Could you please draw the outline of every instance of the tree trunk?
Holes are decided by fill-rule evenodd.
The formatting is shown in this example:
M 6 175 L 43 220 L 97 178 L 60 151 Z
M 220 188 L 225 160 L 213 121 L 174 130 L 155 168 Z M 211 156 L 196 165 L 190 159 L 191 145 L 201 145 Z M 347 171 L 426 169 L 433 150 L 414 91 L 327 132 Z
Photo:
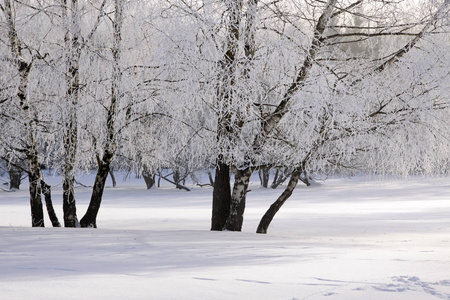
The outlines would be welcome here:
M 113 186 L 114 187 L 118 186 L 117 185 L 116 180 L 114 174 L 113 168 L 110 168 L 109 174 L 111 178 Z
M 41 185 L 40 170 L 38 164 L 37 153 L 36 151 L 35 155 L 29 158 L 29 175 L 28 173 L 29 180 L 30 202 L 31 209 L 32 227 L 45 227 L 44 223 L 43 204 L 42 206 L 41 192 L 42 194 Z
M 256 232 L 265 234 L 272 220 L 281 207 L 292 194 L 297 184 L 301 174 L 304 170 L 301 168 L 297 168 L 292 174 L 289 182 L 283 193 L 278 198 L 270 207 L 264 215 L 261 220 L 259 224 Z
M 77 110 L 80 90 L 79 77 L 79 63 L 81 55 L 80 33 L 78 4 L 78 0 L 71 0 L 69 6 L 66 1 L 63 1 L 62 14 L 67 27 L 65 35 L 65 50 L 67 70 L 66 79 L 66 93 L 65 97 L 67 114 L 67 118 L 64 122 L 65 129 L 64 136 L 64 164 L 62 169 L 63 181 L 63 209 L 64 227 L 79 227 L 76 211 L 76 205 L 74 188 L 75 184 L 75 177 L 74 170 L 76 163 L 78 135 L 78 121 Z
M 261 184 L 264 188 L 268 188 L 269 179 L 270 175 L 270 168 L 262 168 L 264 169 L 260 169 L 258 172 Z
M 285 171 L 279 171 L 279 169 L 277 169 L 274 179 L 271 185 L 271 186 L 272 189 L 276 189 L 279 185 L 283 184 L 289 176 L 287 175 L 285 175 Z
M 299 178 L 300 182 L 301 181 L 308 186 L 312 185 L 311 184 L 310 181 L 310 177 L 309 177 L 307 172 L 305 171 L 304 170 Z
M 75 178 L 72 171 L 63 176 L 63 211 L 64 227 L 79 227 L 79 224 L 76 211 L 76 205 L 74 193 L 74 186 Z
M 181 181 L 180 177 L 181 178 L 179 171 L 175 170 L 173 173 L 173 179 L 176 184 L 179 184 Z
M 9 173 L 10 181 L 10 190 L 19 190 L 21 182 L 21 177 L 22 173 L 21 170 L 20 170 L 15 167 L 11 166 L 8 172 Z
M 142 174 L 144 180 L 146 184 L 147 189 L 151 189 L 155 184 L 155 174 L 152 174 L 146 171 L 143 171 Z
M 96 220 L 101 203 L 105 185 L 106 180 L 109 172 L 110 166 L 110 161 L 113 155 L 106 153 L 101 161 L 98 159 L 98 169 L 95 180 L 89 206 L 86 213 L 80 221 L 80 226 L 84 228 L 90 227 L 91 228 L 97 228 Z
M 119 85 L 121 82 L 122 74 L 119 63 L 121 56 L 121 45 L 122 37 L 121 33 L 123 21 L 123 10 L 125 5 L 124 1 L 118 0 L 114 0 L 113 47 L 111 48 L 113 63 L 112 72 L 111 101 L 107 112 L 106 131 L 106 141 L 102 158 L 97 156 L 98 169 L 89 206 L 87 212 L 80 221 L 81 227 L 88 227 L 97 228 L 96 220 L 101 203 L 106 180 L 111 167 L 111 163 L 114 155 L 117 148 L 115 126 L 116 112 L 119 99 L 121 95 Z
M 32 224 L 33 227 L 44 227 L 44 219 L 41 195 L 40 172 L 38 158 L 38 152 L 34 132 L 35 123 L 34 118 L 31 114 L 30 109 L 30 104 L 28 96 L 28 86 L 29 76 L 32 65 L 32 61 L 27 63 L 22 55 L 22 44 L 18 36 L 15 26 L 14 20 L 13 5 L 10 0 L 5 0 L 2 9 L 5 14 L 11 53 L 15 60 L 19 78 L 19 82 L 16 97 L 17 95 L 18 105 L 21 110 L 21 117 L 23 121 L 23 133 L 26 138 L 26 147 L 25 152 L 27 156 L 28 164 L 28 170 L 31 212 Z
M 45 182 L 42 178 L 41 180 L 41 185 L 42 193 L 44 194 L 46 205 L 47 211 L 53 227 L 61 227 L 61 225 L 55 213 L 52 202 L 51 195 L 51 187 L 47 184 Z
M 244 1 L 230 1 L 230 23 L 228 40 L 229 48 L 225 57 L 229 63 L 225 71 L 231 72 L 227 75 L 231 78 L 230 84 L 231 92 L 227 93 L 225 98 L 231 105 L 233 98 L 233 90 L 235 83 L 234 72 L 236 72 L 236 61 L 239 65 L 239 44 L 244 43 L 244 67 L 242 73 L 245 80 L 250 80 L 250 71 L 254 60 L 254 56 L 257 48 L 255 41 L 256 24 L 255 24 L 257 13 L 257 0 L 249 0 L 242 20 L 242 16 Z M 250 167 L 243 170 L 237 170 L 234 172 L 235 180 L 231 197 L 229 213 L 223 230 L 236 231 L 241 231 L 243 222 L 243 217 L 245 209 L 246 198 L 250 177 L 253 171 Z M 231 117 L 226 115 L 226 126 L 227 132 L 232 134 L 235 137 L 240 135 L 235 130 L 240 131 L 245 123 L 243 119 L 233 121 Z M 246 22 L 243 25 L 243 36 L 241 37 L 240 33 L 241 23 L 244 18 Z M 248 103 L 253 102 L 253 99 L 246 98 Z M 230 114 L 231 110 L 226 113 Z
M 235 179 L 232 196 L 231 195 L 230 212 L 226 222 L 224 229 L 230 231 L 241 231 L 243 222 L 243 218 L 245 209 L 246 201 L 246 197 L 251 174 L 252 174 L 252 170 L 249 168 L 235 171 Z
M 280 172 L 278 168 L 277 168 L 272 182 L 271 187 L 272 188 L 274 188 L 275 183 L 278 181 L 279 174 Z
M 210 170 L 208 170 L 208 175 L 209 181 L 211 186 L 214 187 L 214 180 L 213 178 Z
M 161 186 L 162 171 L 163 170 L 159 170 L 157 171 L 158 173 L 158 178 L 157 187 L 160 188 Z
M 182 189 L 187 191 L 191 191 L 190 189 L 185 186 L 175 182 L 175 181 L 169 179 L 165 176 L 162 176 L 162 180 L 163 179 L 175 185 L 177 187 L 175 188 Z
M 234 134 L 234 127 L 232 115 L 233 112 L 232 107 L 233 91 L 235 83 L 235 73 L 237 65 L 236 62 L 238 58 L 240 34 L 240 27 L 242 16 L 242 10 L 243 0 L 228 0 L 223 2 L 227 7 L 229 12 L 228 17 L 226 46 L 226 51 L 221 62 L 221 78 L 224 88 L 219 88 L 217 92 L 218 101 L 221 102 L 223 107 L 219 114 L 217 134 L 217 142 L 219 146 L 223 140 L 229 140 Z M 226 164 L 222 153 L 218 153 L 217 164 L 215 170 L 215 177 L 213 189 L 212 217 L 211 222 L 211 230 L 223 231 L 229 216 L 231 200 L 230 175 L 230 166 Z
M 230 179 L 230 169 L 228 165 L 224 163 L 219 162 L 216 167 L 215 172 L 215 178 L 213 188 L 212 218 L 211 221 L 211 230 L 217 231 L 221 231 L 223 230 L 230 211 L 231 196 Z

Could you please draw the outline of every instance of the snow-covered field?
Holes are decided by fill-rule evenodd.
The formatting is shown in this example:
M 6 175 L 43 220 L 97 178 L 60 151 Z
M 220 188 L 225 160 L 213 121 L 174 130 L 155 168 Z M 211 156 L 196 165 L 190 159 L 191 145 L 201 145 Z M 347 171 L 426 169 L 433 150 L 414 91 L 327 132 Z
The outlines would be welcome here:
M 130 179 L 124 182 L 119 180 L 117 188 L 106 188 L 103 204 L 98 217 L 99 229 L 31 228 L 26 183 L 16 192 L 0 191 L 0 299 L 236 299 L 450 299 L 450 178 L 373 181 L 355 177 L 352 179 L 330 179 L 320 185 L 310 187 L 300 186 L 274 219 L 267 235 L 254 234 L 260 217 L 283 190 L 262 189 L 255 180 L 249 194 L 243 232 L 210 232 L 211 187 L 196 187 L 190 192 L 177 190 L 170 186 L 146 191 L 143 180 Z M 83 216 L 91 193 L 89 188 L 77 187 L 78 215 Z M 62 222 L 60 178 L 46 178 L 52 183 L 55 208 Z M 91 184 L 85 176 L 79 180 L 86 184 Z

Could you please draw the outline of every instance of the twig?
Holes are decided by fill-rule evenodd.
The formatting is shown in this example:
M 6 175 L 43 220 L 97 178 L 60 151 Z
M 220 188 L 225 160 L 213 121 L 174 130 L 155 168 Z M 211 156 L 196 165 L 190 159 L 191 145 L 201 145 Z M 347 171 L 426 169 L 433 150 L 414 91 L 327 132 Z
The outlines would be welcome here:
M 177 188 L 186 190 L 187 191 L 191 191 L 190 189 L 173 181 L 163 176 L 159 177 L 175 185 Z
M 84 187 L 88 188 L 92 188 L 92 186 L 87 186 L 76 180 L 75 179 L 75 183 L 76 183 Z

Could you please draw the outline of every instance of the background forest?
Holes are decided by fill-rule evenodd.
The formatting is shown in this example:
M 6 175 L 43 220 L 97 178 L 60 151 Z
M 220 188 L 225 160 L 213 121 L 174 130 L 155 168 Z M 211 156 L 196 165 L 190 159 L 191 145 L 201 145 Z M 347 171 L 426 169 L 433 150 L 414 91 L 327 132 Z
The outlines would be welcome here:
M 329 0 L 325 1 L 303 0 L 264 1 L 258 0 L 149 1 L 139 0 L 1 0 L 0 5 L 0 156 L 2 167 L 14 178 L 26 174 L 29 180 L 32 226 L 44 226 L 42 195 L 52 216 L 50 189 L 41 170 L 45 166 L 62 176 L 64 227 L 95 227 L 107 176 L 113 169 L 130 171 L 146 177 L 151 187 L 157 173 L 164 169 L 174 173 L 170 180 L 180 187 L 183 178 L 197 170 L 214 170 L 211 176 L 213 208 L 211 230 L 241 231 L 250 177 L 255 171 L 266 177 L 270 169 L 289 178 L 284 190 L 264 216 L 257 231 L 264 234 L 274 215 L 291 195 L 299 180 L 307 182 L 309 174 L 364 173 L 405 175 L 416 174 L 447 174 L 449 170 L 450 68 L 449 0 Z M 76 211 L 75 174 L 93 169 L 96 174 L 88 209 L 80 220 Z M 55 215 L 52 219 L 53 226 L 61 226 Z

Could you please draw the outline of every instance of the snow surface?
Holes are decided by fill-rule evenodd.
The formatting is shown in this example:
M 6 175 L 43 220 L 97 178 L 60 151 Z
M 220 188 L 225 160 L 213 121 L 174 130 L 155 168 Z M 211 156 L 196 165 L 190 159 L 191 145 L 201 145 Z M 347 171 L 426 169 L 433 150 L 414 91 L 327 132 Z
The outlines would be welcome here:
M 132 179 L 118 182 L 118 187 L 106 189 L 98 220 L 99 229 L 41 228 L 30 228 L 29 200 L 25 183 L 18 192 L 0 191 L 0 299 L 285 299 L 450 299 L 450 182 L 448 178 L 414 178 L 406 180 L 332 179 L 312 187 L 300 186 L 274 219 L 267 235 L 254 234 L 260 218 L 282 190 L 262 189 L 255 180 L 248 196 L 243 232 L 209 232 L 212 188 L 208 187 L 194 187 L 192 192 L 177 190 L 170 186 L 146 190 L 143 180 Z M 79 186 L 77 190 L 78 215 L 82 216 L 86 210 L 91 189 Z M 60 178 L 46 178 L 52 184 L 55 208 L 62 222 Z M 77 179 L 87 185 L 92 178 L 88 176 Z

